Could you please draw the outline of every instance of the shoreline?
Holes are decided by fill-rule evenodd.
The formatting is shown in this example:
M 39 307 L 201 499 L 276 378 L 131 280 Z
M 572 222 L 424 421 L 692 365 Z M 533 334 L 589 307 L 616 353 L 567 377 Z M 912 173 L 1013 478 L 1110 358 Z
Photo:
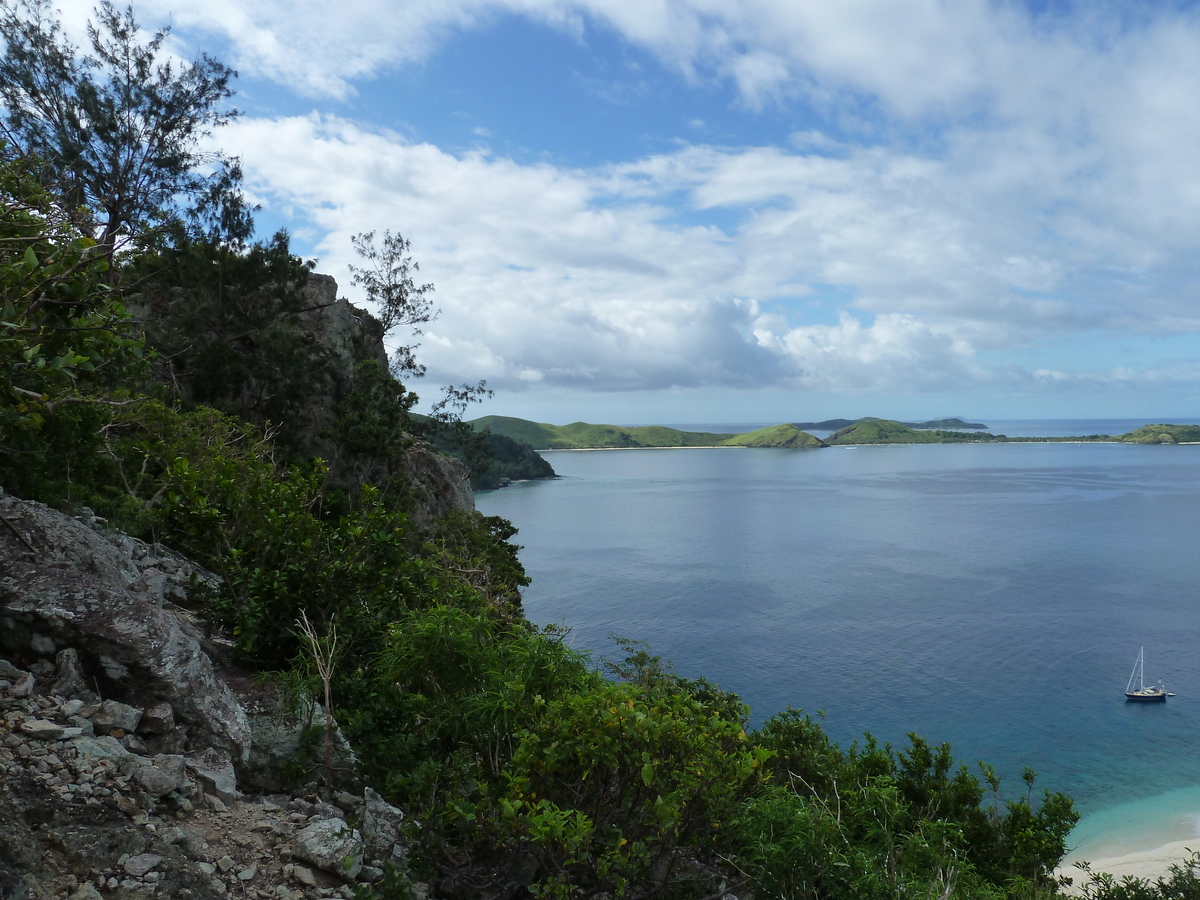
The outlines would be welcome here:
M 1118 882 L 1127 877 L 1136 878 L 1151 882 L 1168 877 L 1170 868 L 1174 865 L 1180 865 L 1193 856 L 1193 852 L 1200 851 L 1200 835 L 1170 842 L 1153 849 L 1135 851 L 1123 855 L 1091 860 L 1079 860 L 1087 863 L 1092 874 L 1106 873 L 1113 876 Z M 1075 865 L 1069 854 L 1067 859 L 1055 869 L 1055 876 L 1072 878 L 1072 885 L 1063 891 L 1069 895 L 1078 895 L 1082 885 L 1089 880 L 1088 875 Z
M 1055 873 L 1072 878 L 1075 886 L 1068 893 L 1074 893 L 1086 876 L 1075 866 L 1076 862 L 1087 861 L 1092 872 L 1112 874 L 1118 881 L 1127 876 L 1154 881 L 1168 876 L 1170 867 L 1184 862 L 1200 849 L 1200 785 L 1127 802 L 1085 817 L 1076 827 L 1071 836 L 1075 843 Z
M 792 448 L 737 446 L 669 446 L 557 448 L 535 449 L 537 453 L 655 450 L 743 450 L 766 449 L 824 449 L 874 447 L 936 446 L 941 445 L 961 446 L 965 444 L 1044 445 L 1053 444 L 1076 445 L 1143 446 L 1163 446 L 1126 443 L 1115 441 L 1073 441 L 1061 440 L 1031 440 L 907 443 L 834 444 L 826 447 Z M 1182 442 L 1176 442 L 1175 446 L 1189 446 L 1200 445 L 1200 442 Z

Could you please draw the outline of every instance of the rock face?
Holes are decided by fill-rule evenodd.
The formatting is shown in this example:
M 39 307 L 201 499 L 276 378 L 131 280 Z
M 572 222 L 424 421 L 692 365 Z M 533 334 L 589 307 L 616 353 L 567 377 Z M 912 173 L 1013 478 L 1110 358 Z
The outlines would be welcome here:
M 182 598 L 197 585 L 211 584 L 216 577 L 162 547 L 147 545 L 121 534 L 103 534 L 90 524 L 38 504 L 0 493 L 0 690 L 17 699 L 48 692 L 71 701 L 68 724 L 77 734 L 100 741 L 123 740 L 127 749 L 155 754 L 186 755 L 188 768 L 216 796 L 230 802 L 243 789 L 286 790 L 292 783 L 284 773 L 317 772 L 316 752 L 301 740 L 305 728 L 323 727 L 328 718 L 318 703 L 302 703 L 299 710 L 288 709 L 270 687 L 256 685 L 245 674 L 218 669 L 207 649 L 215 647 L 186 611 L 163 598 Z M 335 724 L 335 784 L 341 788 L 355 788 L 357 761 Z M 32 720 L 22 723 L 24 733 L 56 738 L 57 724 Z
M 164 548 L 144 544 L 125 535 L 105 536 L 85 523 L 36 503 L 24 501 L 0 494 L 0 514 L 10 527 L 0 528 L 0 653 L 18 659 L 55 658 L 60 650 L 74 649 L 83 670 L 92 673 L 98 693 L 127 700 L 139 708 L 166 702 L 187 732 L 185 740 L 198 747 L 216 746 L 240 761 L 249 754 L 250 734 L 246 713 L 201 647 L 201 633 L 182 616 L 163 608 L 166 597 L 184 597 L 196 584 L 211 583 L 215 577 Z M 113 707 L 113 715 L 102 723 L 104 728 L 133 732 L 138 722 Z M 63 673 L 64 686 L 85 682 L 78 669 Z
M 459 461 L 423 446 L 419 446 L 407 451 L 401 462 L 401 470 L 414 489 L 418 506 L 416 513 L 417 522 L 422 527 L 431 521 L 456 509 L 470 511 L 475 509 L 474 497 L 470 481 L 470 472 L 466 465 Z
M 280 900 L 352 899 L 356 890 L 381 881 L 389 867 L 405 877 L 404 815 L 374 793 L 337 795 L 338 807 L 316 798 L 316 781 L 302 787 L 303 795 L 276 793 L 266 799 L 250 799 L 246 791 L 295 791 L 282 775 L 285 770 L 313 773 L 321 769 L 303 754 L 299 733 L 306 725 L 327 721 L 318 705 L 306 719 L 290 714 L 269 688 L 244 688 L 245 678 L 216 666 L 205 647 L 212 645 L 173 600 L 213 576 L 164 549 L 119 535 L 100 534 L 91 523 L 0 493 L 0 900 L 216 900 L 234 894 Z M 338 732 L 338 755 L 334 758 L 344 788 L 355 788 L 355 757 Z
M 338 299 L 338 282 L 331 276 L 311 272 L 305 292 L 311 310 L 303 314 L 304 327 L 308 336 L 326 350 L 334 364 L 335 372 L 343 376 L 351 376 L 359 360 L 373 359 L 386 369 L 388 364 L 382 324 L 366 311 L 356 307 L 344 298 Z
M 388 366 L 382 326 L 371 314 L 337 297 L 338 284 L 331 276 L 312 273 L 305 291 L 311 309 L 302 316 L 305 339 L 321 347 L 328 363 L 331 383 L 328 391 L 313 400 L 305 415 L 308 425 L 303 441 L 307 454 L 331 461 L 333 477 L 337 477 L 339 451 L 324 434 L 334 420 L 334 405 L 351 390 L 357 365 L 364 360 L 376 361 L 385 371 Z M 400 472 L 413 488 L 416 520 L 421 526 L 456 509 L 471 511 L 475 508 L 469 470 L 465 464 L 435 451 L 427 445 L 418 444 L 403 454 L 399 464 Z
M 252 739 L 249 757 L 240 768 L 241 777 L 261 790 L 270 791 L 284 790 L 289 786 L 288 767 L 302 757 L 306 731 L 315 727 L 321 734 L 330 718 L 318 703 L 302 702 L 299 709 L 293 711 L 280 699 L 256 702 L 248 710 Z M 356 787 L 357 758 L 334 721 L 333 726 L 333 781 L 335 786 L 343 789 Z M 323 741 L 319 773 L 324 776 Z
M 257 798 L 235 797 L 226 802 L 211 793 L 182 756 L 129 750 L 126 739 L 84 736 L 71 722 L 95 717 L 100 708 L 50 695 L 16 698 L 0 690 L 0 897 L 4 900 L 152 900 L 210 900 L 238 896 L 292 900 L 351 899 L 357 891 L 381 881 L 388 865 L 404 879 L 406 850 L 400 827 L 404 815 L 369 790 L 364 796 L 337 794 L 337 806 L 309 797 L 278 794 Z M 58 731 L 23 728 L 33 721 L 54 726 Z M 425 897 L 424 885 L 411 885 L 413 898 Z M 365 839 L 354 825 L 363 822 Z

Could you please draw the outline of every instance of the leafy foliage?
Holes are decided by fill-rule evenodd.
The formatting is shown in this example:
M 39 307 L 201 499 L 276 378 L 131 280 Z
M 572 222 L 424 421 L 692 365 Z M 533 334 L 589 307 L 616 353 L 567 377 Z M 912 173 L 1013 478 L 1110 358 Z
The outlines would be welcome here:
M 918 735 L 910 735 L 910 747 L 897 753 L 867 737 L 864 746 L 841 752 L 812 718 L 792 710 L 773 716 L 754 737 L 757 744 L 773 752 L 768 763 L 773 772 L 772 787 L 749 803 L 737 826 L 744 842 L 741 853 L 760 887 L 771 897 L 892 897 L 926 893 L 948 897 L 1005 896 L 1019 885 L 1026 892 L 1053 892 L 1052 868 L 1066 851 L 1066 837 L 1078 818 L 1068 798 L 1046 791 L 1037 810 L 1028 797 L 1008 801 L 1001 812 L 998 778 L 983 765 L 982 780 L 955 763 L 949 745 L 932 746 Z M 1034 775 L 1027 769 L 1024 779 L 1031 792 Z M 985 808 L 986 787 L 991 790 L 992 804 Z
M 96 471 L 97 434 L 108 413 L 103 408 L 127 401 L 100 396 L 102 391 L 120 392 L 126 380 L 137 376 L 144 364 L 143 345 L 132 336 L 126 310 L 104 281 L 107 266 L 90 239 L 76 235 L 60 210 L 20 163 L 0 163 L 0 407 L 0 456 L 5 460 L 5 484 L 10 490 L 33 491 L 41 484 L 53 482 L 64 492 L 71 478 L 87 482 Z
M 1087 863 L 1079 864 L 1081 880 L 1076 896 L 1089 900 L 1195 900 L 1200 897 L 1200 852 L 1192 852 L 1189 858 L 1178 864 L 1171 865 L 1167 875 L 1152 880 L 1127 876 L 1118 880 L 1110 874 L 1093 872 Z
M 178 199 L 200 193 L 207 181 L 200 168 L 219 159 L 200 150 L 200 139 L 236 114 L 221 107 L 232 94 L 229 84 L 236 73 L 206 56 L 181 64 L 164 58 L 165 28 L 143 39 L 130 7 L 121 12 L 108 0 L 102 1 L 89 28 L 90 53 L 82 56 L 67 42 L 49 0 L 5 0 L 0 6 L 0 25 L 6 46 L 0 61 L 0 91 L 9 156 L 38 162 L 41 181 L 58 194 L 77 229 L 90 234 L 111 260 L 113 249 L 134 234 L 142 235 L 176 218 Z
M 584 890 L 636 896 L 705 890 L 724 880 L 717 856 L 725 844 L 724 829 L 753 785 L 761 757 L 748 744 L 740 720 L 713 709 L 685 689 L 646 689 L 635 684 L 599 683 L 548 705 L 538 724 L 523 739 L 512 763 L 509 790 L 500 807 L 510 846 L 536 859 L 538 893 L 566 898 Z

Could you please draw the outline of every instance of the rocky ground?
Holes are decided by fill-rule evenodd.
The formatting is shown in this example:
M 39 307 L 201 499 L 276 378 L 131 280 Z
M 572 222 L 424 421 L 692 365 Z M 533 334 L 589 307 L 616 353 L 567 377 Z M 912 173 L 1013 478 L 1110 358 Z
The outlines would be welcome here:
M 74 517 L 0 492 L 0 900 L 127 898 L 371 898 L 386 883 L 386 897 L 423 896 L 425 888 L 408 883 L 402 812 L 356 781 L 354 756 L 334 725 L 334 786 L 324 789 L 324 760 L 315 760 L 306 733 L 325 730 L 326 716 L 317 703 L 285 704 L 279 692 L 230 665 L 226 645 L 190 608 L 190 593 L 214 577 L 168 549 L 110 531 L 93 516 Z
M 362 797 L 339 791 L 330 804 L 314 794 L 245 796 L 188 755 L 155 752 L 146 744 L 165 723 L 153 719 L 143 728 L 141 711 L 113 701 L 96 704 L 36 690 L 37 676 L 0 660 L 0 894 L 3 900 L 66 898 L 201 898 L 242 897 L 290 900 L 353 896 L 384 879 L 384 869 L 404 870 L 403 814 L 368 789 Z

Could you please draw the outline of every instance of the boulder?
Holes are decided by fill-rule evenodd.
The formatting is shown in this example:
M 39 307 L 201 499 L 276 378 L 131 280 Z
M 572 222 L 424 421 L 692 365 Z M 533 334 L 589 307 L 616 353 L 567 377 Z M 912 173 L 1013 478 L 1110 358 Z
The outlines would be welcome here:
M 124 535 L 103 536 L 87 524 L 44 506 L 0 493 L 0 514 L 14 526 L 0 530 L 0 651 L 21 659 L 76 648 L 84 670 L 98 675 L 103 691 L 111 696 L 169 702 L 199 746 L 218 746 L 240 762 L 249 751 L 249 724 L 244 710 L 203 649 L 199 631 L 183 617 L 163 608 L 142 577 L 144 569 L 172 567 L 171 583 L 181 590 L 181 583 L 212 581 L 213 575 L 156 545 L 148 545 Z
M 239 769 L 241 779 L 247 790 L 270 792 L 282 791 L 294 786 L 284 773 L 289 770 L 294 771 L 299 763 L 305 772 L 324 776 L 324 739 L 317 741 L 315 746 L 305 740 L 305 731 L 316 727 L 322 733 L 328 718 L 322 706 L 314 701 L 302 701 L 297 709 L 293 709 L 280 698 L 276 697 L 264 701 L 248 712 L 252 738 L 250 752 L 244 764 Z M 333 734 L 334 784 L 341 788 L 355 788 L 356 758 L 335 720 Z
M 161 702 L 152 705 L 145 709 L 138 725 L 137 730 L 142 733 L 161 735 L 167 734 L 174 729 L 175 723 L 173 711 L 169 703 Z
M 133 779 L 138 786 L 153 797 L 160 798 L 165 796 L 178 787 L 178 779 L 152 765 L 142 765 L 134 772 Z
M 403 855 L 402 832 L 404 813 L 398 808 L 388 803 L 371 788 L 367 787 L 364 794 L 364 810 L 362 820 L 362 830 L 369 858 L 386 862 L 391 860 L 394 855 Z M 394 854 L 396 846 L 401 846 L 401 854 Z
M 339 818 L 322 818 L 314 820 L 296 835 L 292 848 L 293 857 L 306 861 L 323 870 L 347 880 L 353 880 L 359 873 L 363 865 L 364 845 L 361 835 Z
M 150 853 L 141 853 L 130 857 L 124 862 L 123 869 L 129 875 L 135 877 L 141 877 L 155 868 L 163 859 L 162 855 Z
M 40 719 L 28 719 L 21 724 L 19 731 L 36 739 L 53 741 L 64 737 L 65 727 L 51 721 Z
M 233 763 L 227 756 L 212 747 L 192 756 L 186 760 L 186 766 L 196 777 L 205 793 L 218 798 L 223 802 L 230 803 L 241 796 Z
M 97 737 L 82 736 L 74 738 L 71 742 L 79 755 L 109 761 L 115 765 L 122 775 L 132 775 L 142 764 L 142 759 L 129 751 L 115 738 L 106 735 Z
M 36 683 L 36 679 L 33 672 L 25 672 L 21 679 L 12 685 L 9 690 L 10 695 L 15 698 L 27 698 L 32 696 Z
M 56 659 L 57 675 L 52 688 L 54 694 L 69 699 L 75 699 L 89 703 L 98 703 L 100 698 L 95 692 L 82 667 L 77 651 L 71 647 L 58 652 Z
M 105 700 L 97 711 L 88 718 L 97 732 L 104 733 L 117 729 L 129 733 L 135 731 L 142 716 L 142 710 L 114 700 Z

